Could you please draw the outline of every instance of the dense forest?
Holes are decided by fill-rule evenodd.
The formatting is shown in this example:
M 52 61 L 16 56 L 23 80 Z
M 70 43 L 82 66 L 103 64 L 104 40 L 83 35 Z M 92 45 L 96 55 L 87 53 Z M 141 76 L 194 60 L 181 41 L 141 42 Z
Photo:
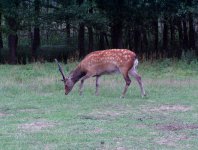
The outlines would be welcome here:
M 198 0 L 107 0 L 0 0 L 0 63 L 7 63 L 12 64 L 23 63 L 23 64 L 36 61 L 53 61 L 55 57 L 67 63 L 68 58 L 73 59 L 80 59 L 90 52 L 97 50 L 113 48 L 126 48 L 135 51 L 139 57 L 145 60 L 151 59 L 172 58 L 180 59 L 184 54 L 193 59 L 198 57 Z

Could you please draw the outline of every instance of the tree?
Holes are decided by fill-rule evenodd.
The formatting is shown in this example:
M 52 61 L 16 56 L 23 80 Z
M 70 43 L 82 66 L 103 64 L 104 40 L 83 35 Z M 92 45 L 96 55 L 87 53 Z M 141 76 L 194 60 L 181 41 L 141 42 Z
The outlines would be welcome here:
M 195 34 L 194 23 L 193 14 L 191 10 L 190 9 L 188 13 L 189 23 L 189 48 L 191 49 L 195 49 Z M 192 10 L 193 1 L 194 0 L 187 0 L 187 6 L 191 7 Z
M 40 9 L 41 5 L 40 7 L 41 3 L 40 0 L 34 0 L 34 12 L 35 10 L 34 19 L 34 31 L 33 36 L 32 51 L 32 59 L 33 61 L 37 60 L 37 51 L 40 46 L 40 30 L 39 25 L 40 25 L 39 21 L 40 13 Z
M 109 18 L 110 22 L 111 31 L 111 44 L 113 48 L 123 48 L 123 43 L 122 38 L 123 34 L 122 32 L 123 28 L 124 14 L 123 15 L 124 9 L 124 2 L 121 0 L 110 0 L 106 1 L 102 0 L 96 0 L 97 5 L 101 12 L 105 13 L 105 15 Z
M 81 59 L 85 56 L 86 52 L 85 51 L 85 44 L 84 46 L 85 42 L 85 26 L 83 21 L 82 20 L 79 24 L 78 35 L 78 43 L 79 57 Z M 85 0 L 77 0 L 77 5 L 78 3 L 79 7 L 81 7 L 84 1 Z
M 17 58 L 16 54 L 17 52 L 18 38 L 17 31 L 19 27 L 19 22 L 20 22 L 18 18 L 18 14 L 17 10 L 18 10 L 20 4 L 20 0 L 12 0 L 14 1 L 8 0 L 10 1 L 5 2 L 4 9 L 8 11 L 7 12 L 5 15 L 7 25 L 8 25 L 9 34 L 8 35 L 8 40 L 9 56 L 9 63 L 12 64 L 16 64 L 17 62 Z M 6 8 L 6 6 L 9 6 L 7 10 Z
M 88 24 L 88 53 L 92 52 L 93 50 L 94 43 L 92 42 L 94 42 L 93 35 L 93 28 L 91 23 L 89 26 Z M 88 11 L 89 15 L 92 15 L 93 13 L 93 5 L 92 7 L 93 3 L 93 0 L 89 0 L 90 6 L 89 10 Z
M 3 49 L 3 40 L 2 37 L 3 39 L 2 34 L 2 26 L 1 28 L 2 17 L 1 10 L 0 13 L 0 51 L 2 47 Z M 0 8 L 1 8 L 1 7 L 0 6 Z
M 1 5 L 0 8 L 0 64 L 2 62 L 1 58 L 2 60 L 1 52 L 2 47 L 3 49 L 3 44 L 2 33 L 1 20 L 2 20 L 1 9 Z
M 36 61 L 39 47 L 41 47 L 41 38 L 42 40 L 42 44 L 48 44 L 51 39 L 57 45 L 66 46 L 64 54 L 59 52 L 57 47 L 58 58 L 65 60 L 72 53 L 70 53 L 73 49 L 73 55 L 78 50 L 80 59 L 93 50 L 111 48 L 128 48 L 136 52 L 139 57 L 148 59 L 152 58 L 167 57 L 171 58 L 174 57 L 180 58 L 183 50 L 188 51 L 197 50 L 196 44 L 197 40 L 196 32 L 195 28 L 196 26 L 198 2 L 195 0 L 144 0 L 107 0 L 48 0 L 0 0 L 0 15 L 3 19 L 0 18 L 0 29 L 0 47 L 7 47 L 2 41 L 2 31 L 4 37 L 8 36 L 7 41 L 10 55 L 9 62 L 13 64 L 17 62 L 17 58 L 21 57 L 21 51 L 17 52 L 18 38 L 22 41 L 21 39 L 26 40 L 22 44 L 29 46 L 31 50 L 30 57 Z M 32 39 L 30 43 L 29 41 L 26 38 Z M 53 53 L 50 60 L 53 60 Z M 1 21 L 3 22 L 1 26 Z

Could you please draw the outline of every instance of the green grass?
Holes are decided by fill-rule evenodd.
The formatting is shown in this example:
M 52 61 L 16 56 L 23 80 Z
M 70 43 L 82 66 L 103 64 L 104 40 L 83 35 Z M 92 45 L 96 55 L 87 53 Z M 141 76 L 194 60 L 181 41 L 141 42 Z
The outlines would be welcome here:
M 167 60 L 155 62 L 145 62 L 139 65 L 139 72 L 142 76 L 146 91 L 148 96 L 141 99 L 140 91 L 138 86 L 134 79 L 126 95 L 126 99 L 119 99 L 125 83 L 120 75 L 104 76 L 100 78 L 99 96 L 94 96 L 95 87 L 94 78 L 89 79 L 85 82 L 84 91 L 82 96 L 78 96 L 78 85 L 76 85 L 72 92 L 67 96 L 64 95 L 63 83 L 60 82 L 61 76 L 57 69 L 56 64 L 48 63 L 42 64 L 38 63 L 22 66 L 0 65 L 0 149 L 5 150 L 30 150 L 41 149 L 45 150 L 86 149 L 108 150 L 115 149 L 123 150 L 130 149 L 157 149 L 197 149 L 198 145 L 198 67 L 198 62 L 196 61 L 187 64 L 183 62 L 174 62 Z M 76 64 L 64 65 L 64 70 L 68 73 Z

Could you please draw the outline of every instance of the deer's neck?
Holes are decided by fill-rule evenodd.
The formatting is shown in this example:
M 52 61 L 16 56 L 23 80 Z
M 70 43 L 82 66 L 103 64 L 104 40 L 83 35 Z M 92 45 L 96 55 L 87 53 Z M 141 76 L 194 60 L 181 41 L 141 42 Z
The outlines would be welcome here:
M 86 73 L 82 71 L 79 66 L 77 68 L 72 71 L 71 70 L 70 77 L 71 80 L 74 84 L 79 81 L 81 77 L 82 78 L 85 74 Z

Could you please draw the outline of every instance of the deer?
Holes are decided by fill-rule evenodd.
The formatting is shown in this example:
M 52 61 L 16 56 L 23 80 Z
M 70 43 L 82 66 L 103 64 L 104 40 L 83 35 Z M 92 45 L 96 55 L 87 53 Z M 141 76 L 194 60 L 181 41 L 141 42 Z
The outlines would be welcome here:
M 127 49 L 110 49 L 106 50 L 100 50 L 89 53 L 77 66 L 74 70 L 71 71 L 67 77 L 66 77 L 62 68 L 56 58 L 55 61 L 57 64 L 60 72 L 62 76 L 62 80 L 64 84 L 65 88 L 65 95 L 68 95 L 71 91 L 76 83 L 80 80 L 79 90 L 79 94 L 82 95 L 82 88 L 85 80 L 91 77 L 96 77 L 95 86 L 96 86 L 95 95 L 98 95 L 99 81 L 99 79 L 103 74 L 121 73 L 125 81 L 125 86 L 122 93 L 121 98 L 124 98 L 128 88 L 131 83 L 130 75 L 131 76 L 133 76 L 136 80 L 139 85 L 141 91 L 141 95 L 142 97 L 146 96 L 146 95 L 142 81 L 141 76 L 137 73 L 138 59 L 136 56 L 135 52 L 132 51 Z

